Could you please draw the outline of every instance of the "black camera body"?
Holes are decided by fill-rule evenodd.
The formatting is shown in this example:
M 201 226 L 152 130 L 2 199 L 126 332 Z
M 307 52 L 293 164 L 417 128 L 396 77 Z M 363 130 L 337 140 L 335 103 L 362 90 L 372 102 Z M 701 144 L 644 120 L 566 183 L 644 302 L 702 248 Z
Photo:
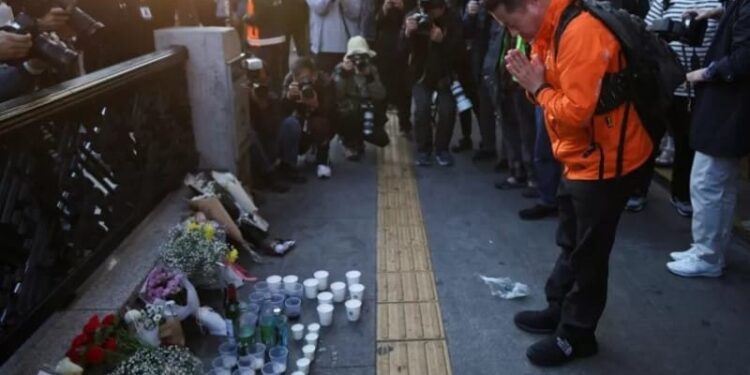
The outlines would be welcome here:
M 696 15 L 691 13 L 681 21 L 676 21 L 672 19 L 663 19 L 653 22 L 648 30 L 655 33 L 661 38 L 668 42 L 677 41 L 692 47 L 701 47 L 703 44 L 708 25 L 708 20 L 696 20 Z
M 76 0 L 38 0 L 36 1 L 25 1 L 25 7 L 33 16 L 42 17 L 52 8 L 57 7 L 69 10 L 70 14 L 70 19 L 69 23 L 79 36 L 85 36 L 89 37 L 94 35 L 99 30 L 104 28 L 104 24 L 95 19 L 76 5 Z
M 431 31 L 433 25 L 433 21 L 431 17 L 427 13 L 421 10 L 414 14 L 414 18 L 417 23 L 416 33 L 420 35 L 429 35 Z
M 357 54 L 349 56 L 349 58 L 355 66 L 357 70 L 361 71 L 367 68 L 370 64 L 370 56 L 366 54 Z
M 299 82 L 299 85 L 302 99 L 311 99 L 315 97 L 315 91 L 313 82 L 310 80 L 303 80 Z
M 62 42 L 53 38 L 49 34 L 39 32 L 35 18 L 27 14 L 22 12 L 15 18 L 14 22 L 0 28 L 0 30 L 21 35 L 29 34 L 32 38 L 32 49 L 30 55 L 31 58 L 38 58 L 47 62 L 59 68 L 66 68 L 71 66 L 77 62 L 79 56 L 78 52 L 70 48 Z

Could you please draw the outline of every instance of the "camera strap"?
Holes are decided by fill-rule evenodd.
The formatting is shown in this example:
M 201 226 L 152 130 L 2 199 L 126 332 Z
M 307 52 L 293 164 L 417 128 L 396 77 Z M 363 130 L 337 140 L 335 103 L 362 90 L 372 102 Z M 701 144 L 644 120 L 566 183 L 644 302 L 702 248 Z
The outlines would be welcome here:
M 342 23 L 347 37 L 347 41 L 351 38 L 351 34 L 347 23 L 345 19 L 343 6 L 340 0 L 338 3 L 339 14 Z

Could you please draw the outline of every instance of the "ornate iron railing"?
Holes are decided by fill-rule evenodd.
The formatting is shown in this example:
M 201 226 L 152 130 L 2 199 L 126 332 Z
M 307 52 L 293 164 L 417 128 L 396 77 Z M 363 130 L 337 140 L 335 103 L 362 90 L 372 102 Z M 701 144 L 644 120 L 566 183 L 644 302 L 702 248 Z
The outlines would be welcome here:
M 85 279 L 168 192 L 178 187 L 185 173 L 198 163 L 192 131 L 184 68 L 188 53 L 183 47 L 155 52 L 20 98 L 0 104 L 0 271 L 0 362 L 4 362 L 55 309 L 70 301 L 75 290 Z

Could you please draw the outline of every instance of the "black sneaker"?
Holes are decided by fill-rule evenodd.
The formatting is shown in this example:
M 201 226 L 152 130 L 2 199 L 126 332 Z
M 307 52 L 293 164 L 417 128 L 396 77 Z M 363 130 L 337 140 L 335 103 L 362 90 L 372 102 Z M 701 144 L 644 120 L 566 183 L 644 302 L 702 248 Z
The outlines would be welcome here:
M 528 187 L 524 188 L 521 194 L 524 198 L 531 199 L 535 199 L 539 197 L 539 192 L 537 187 L 533 186 L 526 186 Z
M 549 307 L 547 309 L 541 310 L 528 310 L 517 313 L 514 318 L 514 324 L 520 329 L 529 333 L 542 334 L 552 333 L 556 330 L 560 320 L 560 310 Z
M 451 150 L 456 153 L 459 153 L 465 151 L 470 150 L 473 148 L 473 144 L 471 139 L 467 138 L 462 138 Z
M 454 159 L 450 152 L 446 151 L 436 152 L 436 160 L 439 166 L 445 167 L 452 166 L 454 163 Z
M 296 184 L 302 184 L 307 182 L 307 179 L 299 173 L 299 172 L 296 168 L 283 164 L 279 166 L 279 175 L 284 179 L 289 182 Z
M 427 167 L 432 165 L 432 157 L 430 153 L 418 153 L 416 157 L 416 158 L 415 162 L 417 166 Z
M 496 151 L 480 150 L 473 155 L 472 160 L 472 161 L 476 162 L 483 161 L 493 160 L 497 158 L 497 154 Z
M 538 220 L 557 215 L 558 211 L 557 207 L 552 206 L 548 206 L 540 204 L 537 204 L 532 207 L 519 211 L 519 217 L 523 220 L 528 220 L 526 221 L 534 220 Z
M 559 366 L 567 363 L 577 358 L 583 358 L 595 355 L 598 351 L 598 346 L 595 337 L 592 333 L 590 336 L 572 341 L 562 337 L 557 336 L 546 338 L 530 346 L 527 351 L 527 356 L 531 363 L 538 366 L 547 367 Z

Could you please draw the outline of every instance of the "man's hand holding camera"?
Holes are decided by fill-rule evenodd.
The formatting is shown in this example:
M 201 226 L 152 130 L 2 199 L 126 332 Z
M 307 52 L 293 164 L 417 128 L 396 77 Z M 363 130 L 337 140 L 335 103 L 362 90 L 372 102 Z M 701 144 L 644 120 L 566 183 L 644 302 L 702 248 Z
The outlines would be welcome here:
M 409 37 L 417 30 L 418 26 L 418 22 L 416 18 L 417 17 L 408 17 L 405 21 L 405 34 L 408 38 Z
M 41 18 L 36 21 L 40 31 L 58 31 L 64 27 L 68 22 L 70 18 L 70 13 L 66 10 L 61 7 L 53 7 Z
M 28 55 L 32 46 L 32 40 L 30 34 L 25 34 L 21 35 L 4 31 L 0 31 L 0 61 L 4 61 L 22 59 Z
M 313 111 L 319 107 L 319 103 L 317 93 L 315 90 L 311 90 L 312 94 L 307 97 L 303 95 L 302 91 L 298 82 L 294 81 L 289 86 L 287 92 L 287 99 L 304 105 L 308 110 Z
M 466 10 L 467 14 L 471 15 L 475 15 L 479 13 L 480 7 L 479 2 L 475 0 L 472 0 L 467 3 Z

